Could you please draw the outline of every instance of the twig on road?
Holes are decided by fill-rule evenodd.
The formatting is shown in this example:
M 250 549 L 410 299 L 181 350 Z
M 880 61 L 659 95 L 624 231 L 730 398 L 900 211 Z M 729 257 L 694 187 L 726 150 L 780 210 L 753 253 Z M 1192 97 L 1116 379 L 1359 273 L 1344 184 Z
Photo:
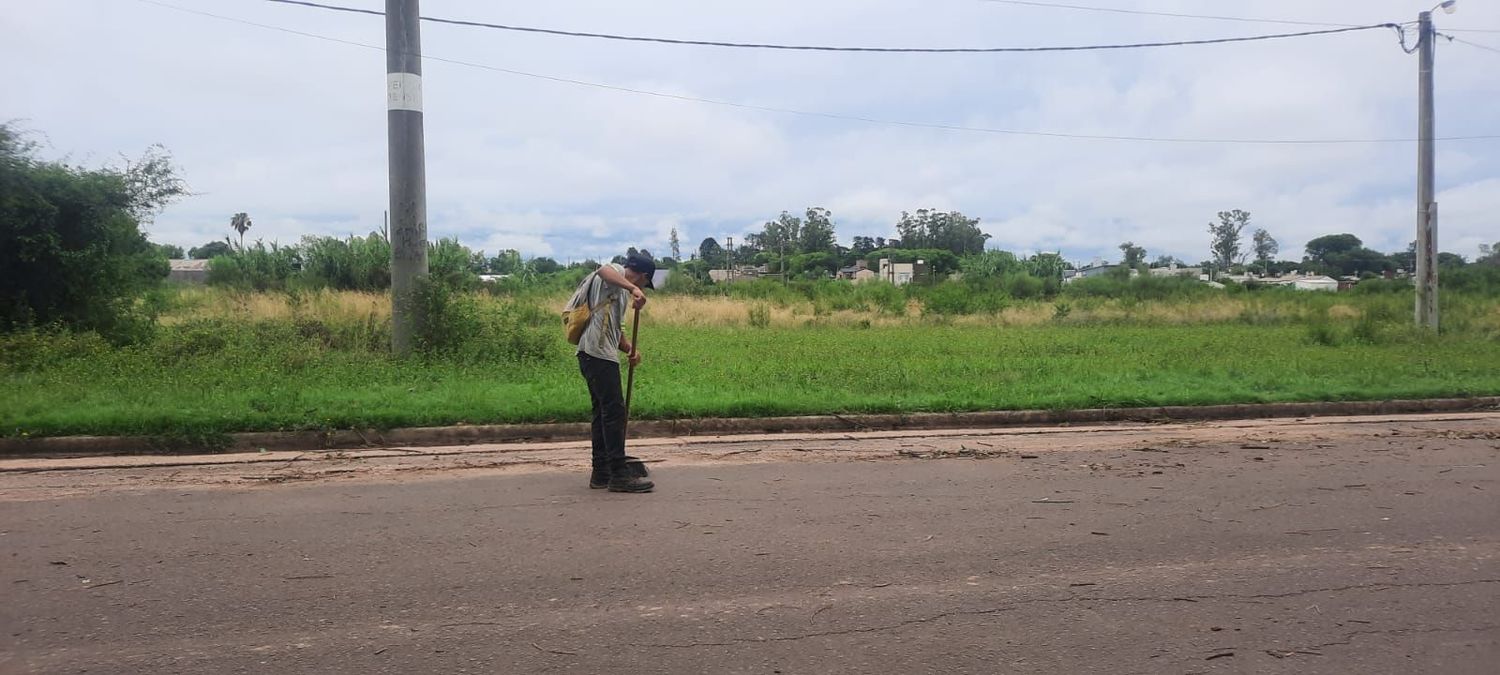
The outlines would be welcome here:
M 577 655 L 577 652 L 545 648 L 534 642 L 530 642 L 531 646 L 541 652 L 562 655 Z

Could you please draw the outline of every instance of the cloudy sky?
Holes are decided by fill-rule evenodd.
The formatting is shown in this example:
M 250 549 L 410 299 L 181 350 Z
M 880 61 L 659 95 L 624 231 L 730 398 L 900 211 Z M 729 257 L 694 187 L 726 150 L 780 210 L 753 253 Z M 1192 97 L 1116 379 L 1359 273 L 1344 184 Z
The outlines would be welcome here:
M 1265 145 L 1085 140 L 879 124 L 709 104 L 544 79 L 535 75 L 755 106 L 940 125 L 1075 134 L 1201 139 L 1409 139 L 1415 135 L 1416 57 L 1404 54 L 1389 29 L 1282 41 L 1130 51 L 1028 54 L 876 54 L 764 51 L 614 42 L 426 24 L 423 35 L 424 65 L 430 232 L 491 252 L 508 248 L 564 260 L 610 256 L 633 244 L 666 255 L 668 231 L 678 228 L 685 254 L 705 237 L 741 236 L 784 210 L 831 208 L 840 236 L 890 236 L 901 211 L 931 206 L 980 217 L 994 247 L 1024 252 L 1059 249 L 1072 260 L 1118 257 L 1122 240 L 1193 261 L 1208 258 L 1206 225 L 1220 209 L 1242 208 L 1282 242 L 1284 257 L 1298 257 L 1307 238 L 1351 231 L 1379 250 L 1399 250 L 1414 238 L 1415 143 Z M 170 150 L 196 195 L 171 207 L 150 227 L 153 239 L 187 247 L 225 236 L 233 212 L 252 214 L 252 236 L 289 243 L 304 234 L 359 235 L 379 228 L 387 201 L 384 57 L 367 45 L 383 45 L 383 19 L 249 0 L 161 0 L 176 6 L 309 34 L 296 34 L 184 12 L 141 0 L 10 1 L 0 4 L 1 55 L 15 65 L 0 116 L 40 133 L 48 156 L 101 164 L 159 142 Z M 977 0 L 557 0 L 527 3 L 496 0 L 423 0 L 424 15 L 553 28 L 707 40 L 901 47 L 1043 46 L 1196 39 L 1309 30 L 1317 27 L 1080 11 Z M 1441 249 L 1473 257 L 1481 243 L 1500 240 L 1500 139 L 1442 142 L 1438 151 Z M 1500 53 L 1444 41 L 1436 56 L 1439 136 L 1500 135 Z M 1097 7 L 1353 24 L 1411 20 L 1427 4 L 1386 0 L 1072 0 Z M 1500 2 L 1461 0 L 1456 15 L 1438 15 L 1440 29 L 1500 29 Z M 1500 49 L 1500 32 L 1454 32 L 1458 38 Z M 328 0 L 336 4 L 382 10 L 379 0 Z

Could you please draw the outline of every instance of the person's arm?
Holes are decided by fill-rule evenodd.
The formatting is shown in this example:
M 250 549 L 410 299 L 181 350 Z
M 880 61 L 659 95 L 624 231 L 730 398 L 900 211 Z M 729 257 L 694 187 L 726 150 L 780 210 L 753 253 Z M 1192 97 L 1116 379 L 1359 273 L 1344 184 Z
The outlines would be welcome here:
M 642 290 L 630 281 L 618 270 L 611 265 L 607 264 L 599 268 L 598 275 L 608 283 L 615 285 L 628 291 L 634 300 L 633 305 L 637 310 L 643 307 L 646 301 L 646 297 Z

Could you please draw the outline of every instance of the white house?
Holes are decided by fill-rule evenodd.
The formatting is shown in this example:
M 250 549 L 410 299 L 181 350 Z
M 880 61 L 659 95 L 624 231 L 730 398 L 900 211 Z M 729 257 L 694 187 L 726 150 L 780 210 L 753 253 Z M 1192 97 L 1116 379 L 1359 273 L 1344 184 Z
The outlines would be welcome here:
M 898 286 L 905 285 L 927 273 L 927 265 L 924 260 L 918 260 L 913 263 L 893 263 L 889 258 L 881 258 L 879 262 L 878 278 Z
M 1292 282 L 1293 287 L 1299 290 L 1336 292 L 1339 287 L 1339 282 L 1335 279 L 1325 276 L 1314 276 L 1297 279 Z
M 170 266 L 168 279 L 171 281 L 189 283 L 206 283 L 207 277 L 209 260 L 185 260 L 175 259 L 168 262 Z

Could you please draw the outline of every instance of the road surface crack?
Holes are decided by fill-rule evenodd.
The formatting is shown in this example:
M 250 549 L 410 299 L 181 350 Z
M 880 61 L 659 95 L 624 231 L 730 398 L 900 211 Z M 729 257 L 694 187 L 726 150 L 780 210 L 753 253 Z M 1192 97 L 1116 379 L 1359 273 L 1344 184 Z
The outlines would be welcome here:
M 1063 602 L 1086 601 L 1111 602 L 1180 601 L 1195 602 L 1199 600 L 1236 599 L 1280 599 L 1313 594 L 1341 592 L 1356 590 L 1382 590 L 1398 588 L 1439 588 L 1481 584 L 1500 583 L 1500 579 L 1479 579 L 1469 581 L 1447 582 L 1391 583 L 1359 584 L 1345 586 L 1297 590 L 1278 593 L 1236 594 L 1227 593 L 1171 596 L 1119 597 L 1098 597 L 1080 596 L 1064 599 L 1037 599 L 1022 602 Z
M 1002 607 L 980 610 L 972 610 L 966 611 L 958 610 L 940 613 L 929 617 L 908 620 L 886 625 L 806 633 L 794 635 L 764 638 L 738 638 L 723 642 L 697 642 L 681 644 L 669 643 L 636 643 L 629 645 L 636 647 L 665 648 L 689 648 L 723 646 L 731 646 L 750 643 L 788 642 L 820 637 L 826 637 L 897 630 L 908 626 L 926 623 L 954 616 L 977 616 L 995 614 L 1012 610 L 1016 607 Z
M 1318 650 L 1334 646 L 1346 646 L 1351 645 L 1354 639 L 1361 636 L 1415 634 L 1483 632 L 1500 629 L 1500 624 L 1492 624 L 1473 627 L 1457 628 L 1403 628 L 1355 631 L 1347 634 L 1342 640 L 1330 642 L 1302 648 L 1307 651 Z
M 891 631 L 952 617 L 985 616 L 1015 610 L 1026 605 L 1042 603 L 1103 602 L 1171 602 L 1225 599 L 1275 599 L 1314 594 L 1376 589 L 1450 587 L 1479 584 L 1500 583 L 1500 579 L 1481 579 L 1461 582 L 1431 582 L 1400 584 L 1366 584 L 1292 591 L 1283 593 L 1190 595 L 1172 596 L 1116 597 L 1075 596 L 1064 598 L 1037 598 L 1012 602 L 1003 606 L 974 610 L 956 610 L 890 624 L 836 630 L 820 631 L 773 637 L 739 638 L 725 641 L 680 643 L 630 643 L 632 647 L 685 649 L 704 647 L 722 647 L 749 644 L 796 641 L 813 638 Z M 1382 631 L 1361 631 L 1350 634 L 1346 640 L 1362 634 L 1408 632 L 1437 632 L 1456 629 L 1435 629 L 1428 631 L 1417 629 L 1393 629 Z M 1486 628 L 1463 630 L 1482 630 Z M 1339 642 L 1332 645 L 1348 643 Z

